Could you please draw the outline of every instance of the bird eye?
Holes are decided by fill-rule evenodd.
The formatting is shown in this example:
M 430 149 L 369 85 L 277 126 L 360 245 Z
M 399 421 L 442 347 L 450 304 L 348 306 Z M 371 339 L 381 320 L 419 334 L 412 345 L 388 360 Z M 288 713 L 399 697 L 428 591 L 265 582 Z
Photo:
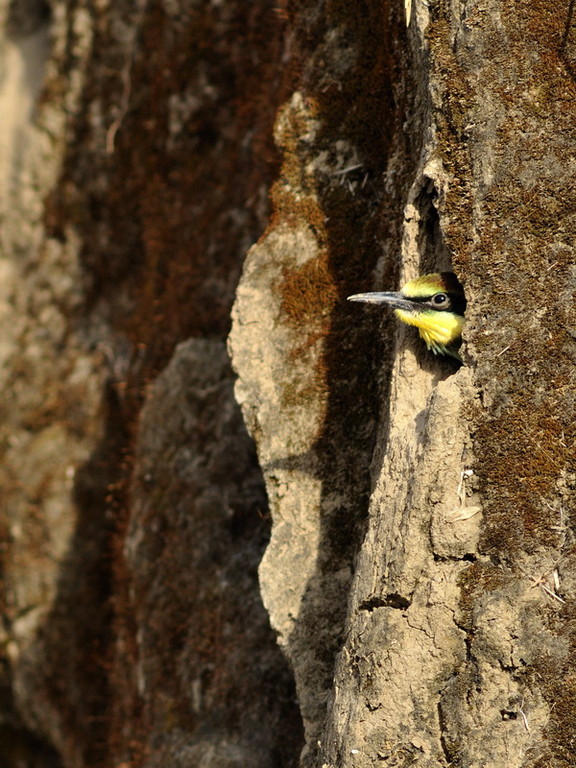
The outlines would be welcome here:
M 434 295 L 432 300 L 434 304 L 438 305 L 442 305 L 446 303 L 448 300 L 447 294 L 443 293 L 439 293 L 435 295 Z

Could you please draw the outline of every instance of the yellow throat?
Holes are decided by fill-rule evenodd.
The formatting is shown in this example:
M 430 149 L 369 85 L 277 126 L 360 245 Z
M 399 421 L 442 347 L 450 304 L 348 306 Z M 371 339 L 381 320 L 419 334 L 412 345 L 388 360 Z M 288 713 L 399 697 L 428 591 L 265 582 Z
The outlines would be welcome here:
M 348 297 L 349 300 L 380 304 L 385 303 L 394 308 L 396 316 L 403 322 L 417 328 L 420 336 L 426 344 L 428 349 L 435 354 L 449 355 L 460 361 L 458 350 L 461 340 L 466 302 L 462 287 L 454 274 L 450 272 L 423 275 L 410 281 L 398 292 L 381 292 L 358 294 Z

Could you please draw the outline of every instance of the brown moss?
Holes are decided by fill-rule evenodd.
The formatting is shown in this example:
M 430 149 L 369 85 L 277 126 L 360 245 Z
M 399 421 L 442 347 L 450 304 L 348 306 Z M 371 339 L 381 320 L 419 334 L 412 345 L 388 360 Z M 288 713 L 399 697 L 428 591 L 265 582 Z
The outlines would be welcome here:
M 461 614 L 458 623 L 468 630 L 472 631 L 472 613 L 479 595 L 484 595 L 489 592 L 498 590 L 505 586 L 509 579 L 509 574 L 497 564 L 484 560 L 475 562 L 461 572 L 459 579 L 459 584 L 461 588 L 460 606 Z
M 544 747 L 544 753 L 535 764 L 542 768 L 561 766 L 573 766 L 576 753 L 576 746 L 573 741 L 576 727 L 576 676 L 574 672 L 572 662 L 576 648 L 576 614 L 573 605 L 566 603 L 559 614 L 552 612 L 548 623 L 550 631 L 568 641 L 568 652 L 561 657 L 555 657 L 543 652 L 537 657 L 534 663 L 535 681 L 541 686 L 550 706 L 550 719 L 546 728 L 546 743 Z
M 443 162 L 455 177 L 446 200 L 446 238 L 467 286 L 469 323 L 466 332 L 475 354 L 477 385 L 487 394 L 485 413 L 471 414 L 476 426 L 474 448 L 484 501 L 485 527 L 480 547 L 497 561 L 511 564 L 528 551 L 558 551 L 557 506 L 562 502 L 566 513 L 572 505 L 561 480 L 575 466 L 571 448 L 576 438 L 573 387 L 573 363 L 561 351 L 566 338 L 566 293 L 573 285 L 571 248 L 566 254 L 563 244 L 575 241 L 576 221 L 569 191 L 574 183 L 565 160 L 571 156 L 575 138 L 576 86 L 561 52 L 564 17 L 554 0 L 535 0 L 521 13 L 511 4 L 499 8 L 502 29 L 486 14 L 481 18 L 466 10 L 466 29 L 483 48 L 480 72 L 472 57 L 475 49 L 453 44 L 446 8 L 436 5 L 430 35 L 433 65 L 443 87 L 437 117 Z M 575 703 L 571 653 L 564 662 L 542 657 L 527 672 L 549 701 L 551 719 L 540 756 L 530 755 L 530 765 L 558 768 L 574 764 Z M 506 585 L 512 575 L 496 566 L 476 563 L 462 574 L 462 610 L 468 627 L 476 600 L 484 591 Z M 468 154 L 465 137 L 458 133 L 467 122 L 474 126 L 478 119 L 493 121 L 494 132 L 487 126 L 469 143 L 490 165 L 493 178 L 486 185 L 476 156 Z M 555 621 L 550 620 L 550 633 L 573 642 L 572 609 L 565 605 Z M 470 210 L 469 199 L 476 199 L 476 211 Z
M 297 330 L 304 329 L 320 329 L 328 323 L 338 297 L 337 288 L 334 283 L 333 277 L 329 271 L 327 254 L 323 253 L 319 258 L 309 260 L 304 265 L 291 269 L 284 269 L 282 285 L 282 301 L 281 308 L 285 314 L 288 324 Z
M 78 554 L 88 546 L 95 548 L 92 577 L 102 590 L 79 594 L 88 614 L 100 600 L 101 616 L 91 627 L 99 646 L 91 642 L 89 620 L 83 632 L 75 624 L 72 633 L 85 642 L 85 656 L 92 655 L 83 672 L 80 662 L 58 679 L 58 670 L 64 667 L 56 639 L 52 669 L 46 672 L 62 718 L 78 739 L 99 744 L 87 764 L 126 762 L 135 767 L 143 762 L 155 706 L 139 693 L 136 669 L 141 661 L 131 573 L 125 560 L 125 540 L 133 511 L 128 491 L 139 411 L 148 382 L 163 368 L 178 343 L 191 336 L 225 339 L 229 328 L 231 307 L 245 252 L 266 226 L 269 209 L 265 192 L 278 172 L 278 157 L 272 141 L 272 126 L 291 79 L 280 63 L 285 20 L 267 0 L 256 3 L 227 3 L 225 11 L 213 5 L 183 7 L 177 17 L 169 16 L 160 1 L 148 4 L 133 44 L 115 38 L 116 25 L 135 25 L 134 17 L 121 19 L 122 9 L 94 10 L 94 42 L 89 56 L 83 102 L 70 127 L 68 155 L 57 192 L 47 201 L 46 224 L 50 234 L 63 240 L 71 227 L 85 244 L 81 257 L 87 302 L 70 323 L 89 337 L 93 319 L 97 344 L 104 323 L 116 336 L 130 341 L 122 380 L 111 384 L 110 428 L 103 441 L 98 470 L 91 462 L 86 468 L 101 486 L 79 494 L 80 519 L 97 517 L 102 527 L 102 538 L 85 543 L 79 530 Z M 181 643 L 186 619 L 196 611 L 204 629 L 198 632 L 198 655 L 211 654 L 209 663 L 222 664 L 218 610 L 186 603 L 189 586 L 177 581 L 188 573 L 185 545 L 170 536 L 171 553 L 164 550 L 158 565 L 168 584 L 180 584 L 180 594 L 167 592 L 152 619 L 158 635 L 156 648 L 167 668 L 173 670 L 175 644 Z M 179 489 L 170 492 L 161 483 L 149 515 L 163 517 L 167 504 L 177 505 Z M 32 416 L 37 422 L 59 416 L 57 400 Z M 47 86 L 46 97 L 54 98 L 66 82 L 63 76 Z M 74 712 L 74 692 L 86 690 L 88 703 Z M 61 73 L 67 73 L 73 64 L 72 35 Z M 106 128 L 116 127 L 113 145 L 106 145 Z M 168 691 L 187 703 L 189 691 Z M 78 564 L 73 557 L 70 567 L 71 584 Z M 62 616 L 70 595 L 61 595 Z
M 294 377 L 288 376 L 284 388 L 286 405 L 302 404 L 308 401 L 324 401 L 328 393 L 327 373 L 322 342 L 329 331 L 333 311 L 338 297 L 336 287 L 329 271 L 327 256 L 325 252 L 317 258 L 311 259 L 301 266 L 291 269 L 285 268 L 280 288 L 282 297 L 281 308 L 286 322 L 294 331 L 294 343 L 290 351 L 288 363 L 294 372 Z
M 301 107 L 284 109 L 277 132 L 284 157 L 280 177 L 273 190 L 274 221 L 306 227 L 315 235 L 321 255 L 300 267 L 286 268 L 279 289 L 284 320 L 294 331 L 293 348 L 289 351 L 285 385 L 286 404 L 294 405 L 311 400 L 326 402 L 330 420 L 338 420 L 334 408 L 345 408 L 346 392 L 350 381 L 359 382 L 359 370 L 372 364 L 380 342 L 362 318 L 367 317 L 356 307 L 349 308 L 342 300 L 353 291 L 370 288 L 372 269 L 379 256 L 378 237 L 398 238 L 399 200 L 382 200 L 378 183 L 385 166 L 393 121 L 400 125 L 403 119 L 399 106 L 394 101 L 389 80 L 399 43 L 386 32 L 386 45 L 373 45 L 374 34 L 388 21 L 389 7 L 362 6 L 362 12 L 354 13 L 349 4 L 334 2 L 327 9 L 328 17 L 317 16 L 311 28 L 309 11 L 299 8 L 293 23 L 307 29 L 307 37 L 297 37 L 293 43 L 296 54 L 308 63 L 303 72 L 300 90 L 303 95 Z M 328 29 L 346 30 L 352 45 L 363 52 L 341 80 L 332 68 L 337 63 L 322 37 Z M 336 144 L 342 152 L 355 152 L 361 166 L 350 179 L 340 174 L 342 159 L 337 156 Z M 386 265 L 385 273 L 392 283 L 396 261 Z M 323 157 L 322 170 L 315 170 L 320 153 Z M 339 417 L 347 422 L 350 413 L 343 412 Z M 329 174 L 331 162 L 337 174 Z M 310 52 L 305 48 L 314 39 Z

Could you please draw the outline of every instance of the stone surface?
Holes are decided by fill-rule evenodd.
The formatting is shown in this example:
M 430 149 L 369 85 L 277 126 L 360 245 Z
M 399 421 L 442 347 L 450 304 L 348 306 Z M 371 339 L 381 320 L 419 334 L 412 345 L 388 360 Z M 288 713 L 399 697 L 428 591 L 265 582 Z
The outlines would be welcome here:
M 428 768 L 568 768 L 574 764 L 574 453 L 576 420 L 574 144 L 576 34 L 573 4 L 539 0 L 526 4 L 351 0 L 310 3 L 264 0 L 113 2 L 0 0 L 0 427 L 0 635 L 0 764 L 8 768 L 293 768 L 364 768 L 383 765 Z M 415 336 L 382 310 L 346 303 L 348 294 L 397 285 L 422 272 L 454 268 L 469 297 L 462 369 L 429 355 Z
M 257 569 L 267 537 L 266 500 L 255 460 L 254 449 L 232 395 L 232 375 L 223 341 L 192 340 L 179 344 L 170 363 L 149 389 L 141 413 L 135 440 L 134 473 L 129 490 L 131 514 L 124 542 L 124 572 L 117 599 L 125 598 L 121 610 L 129 619 L 116 639 L 116 679 L 129 696 L 118 702 L 117 722 L 123 722 L 124 760 L 131 761 L 137 743 L 145 766 L 175 765 L 272 766 L 289 764 L 299 743 L 298 714 L 290 677 L 276 645 L 258 592 Z M 201 723 L 211 736 L 202 735 Z
M 572 700 L 568 661 L 572 644 L 572 538 L 567 522 L 573 505 L 574 383 L 568 351 L 574 288 L 572 235 L 575 215 L 566 205 L 571 163 L 568 149 L 574 133 L 572 111 L 565 109 L 575 89 L 569 58 L 573 31 L 551 16 L 552 4 L 536 3 L 522 13 L 497 3 L 462 8 L 414 3 L 406 50 L 397 54 L 393 88 L 412 147 L 421 147 L 414 166 L 391 139 L 383 187 L 403 210 L 402 233 L 392 228 L 372 280 L 379 288 L 398 269 L 400 283 L 422 272 L 454 268 L 465 283 L 469 304 L 464 367 L 458 371 L 421 353 L 413 333 L 399 329 L 396 349 L 385 349 L 380 386 L 381 411 L 371 465 L 370 492 L 365 536 L 349 553 L 353 574 L 345 616 L 315 612 L 315 631 L 339 638 L 331 681 L 332 658 L 308 658 L 297 643 L 311 621 L 305 608 L 318 580 L 309 564 L 324 561 L 323 498 L 310 484 L 315 455 L 307 455 L 307 475 L 278 479 L 278 456 L 305 427 L 316 450 L 326 425 L 316 418 L 340 384 L 333 371 L 305 416 L 277 403 L 282 381 L 307 379 L 331 353 L 334 325 L 316 342 L 316 356 L 297 357 L 298 339 L 290 336 L 290 315 L 274 295 L 290 291 L 287 246 L 295 269 L 302 257 L 289 238 L 311 228 L 317 238 L 306 253 L 319 263 L 326 239 L 337 254 L 340 243 L 330 239 L 331 226 L 343 226 L 341 209 L 324 216 L 322 228 L 313 209 L 329 197 L 322 185 L 323 138 L 335 125 L 322 110 L 321 85 L 333 70 L 305 69 L 306 96 L 296 93 L 291 102 L 293 139 L 288 143 L 281 116 L 276 139 L 284 154 L 283 195 L 275 194 L 275 227 L 250 253 L 237 296 L 231 351 L 240 379 L 236 392 L 258 446 L 274 519 L 271 544 L 261 566 L 262 591 L 274 625 L 280 630 L 293 664 L 310 750 L 306 759 L 325 768 L 374 765 L 563 766 L 574 760 L 568 702 Z M 313 672 L 326 665 L 327 714 L 323 725 Z M 285 373 L 270 392 L 270 376 L 250 363 L 271 356 Z M 358 445 L 337 441 L 337 452 L 353 463 Z M 306 540 L 290 544 L 285 531 L 295 519 Z M 350 81 L 361 54 L 340 59 Z M 346 400 L 350 406 L 366 393 L 357 379 Z M 302 313 L 301 336 L 311 326 L 309 309 Z M 370 289 L 370 266 L 365 264 L 364 290 Z M 397 98 L 411 85 L 414 100 Z M 347 316 L 350 340 L 358 332 Z M 561 678 L 566 686 L 556 711 Z M 357 289 L 350 272 L 348 294 Z M 338 124 L 333 151 L 343 134 Z M 358 108 L 353 94 L 347 114 Z M 311 291 L 306 307 L 317 307 Z M 370 212 L 384 217 L 390 207 Z
M 233 295 L 245 252 L 265 227 L 269 211 L 267 192 L 277 163 L 270 135 L 276 100 L 269 95 L 283 80 L 279 64 L 282 22 L 271 4 L 135 3 L 17 3 L 3 4 L 0 144 L 2 249 L 0 377 L 4 394 L 1 431 L 2 633 L 0 760 L 3 766 L 200 765 L 294 766 L 303 740 L 291 678 L 259 597 L 255 573 L 268 536 L 268 513 L 260 471 L 234 399 L 225 343 Z M 148 481 L 138 462 L 163 468 Z M 265 37 L 254 22 L 266 18 Z

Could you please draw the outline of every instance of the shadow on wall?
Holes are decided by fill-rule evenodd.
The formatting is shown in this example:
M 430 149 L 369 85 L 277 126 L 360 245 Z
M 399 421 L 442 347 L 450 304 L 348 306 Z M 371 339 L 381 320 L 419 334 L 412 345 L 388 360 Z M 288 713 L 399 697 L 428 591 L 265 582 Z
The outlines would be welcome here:
M 300 86 L 304 99 L 317 106 L 318 133 L 309 151 L 305 142 L 293 142 L 302 168 L 317 163 L 315 191 L 320 209 L 308 222 L 325 253 L 284 275 L 281 307 L 301 342 L 292 364 L 303 366 L 302 380 L 308 380 L 309 350 L 317 343 L 317 333 L 309 319 L 310 307 L 334 307 L 323 340 L 323 354 L 316 380 L 325 384 L 327 406 L 321 435 L 310 452 L 274 461 L 267 469 L 289 469 L 313 476 L 321 481 L 319 545 L 315 571 L 309 580 L 288 645 L 289 654 L 297 663 L 298 683 L 319 705 L 310 704 L 309 717 L 318 724 L 326 698 L 330 696 L 335 658 L 341 645 L 355 560 L 363 538 L 372 483 L 370 469 L 375 449 L 382 454 L 386 440 L 386 423 L 396 324 L 389 314 L 366 312 L 345 300 L 352 293 L 398 285 L 404 206 L 417 169 L 422 139 L 413 103 L 418 88 L 409 82 L 403 10 L 400 3 L 334 3 L 314 28 L 306 27 L 308 41 L 316 47 L 300 55 L 308 64 Z M 423 267 L 442 267 L 448 256 L 442 250 L 433 190 L 423 190 L 420 201 L 421 229 L 419 246 Z M 408 334 L 407 344 L 413 344 L 423 366 L 440 380 L 454 371 L 420 350 L 422 344 Z M 292 200 L 280 197 L 276 201 L 281 218 L 283 202 L 288 213 Z M 304 764 L 315 764 L 315 746 L 312 742 Z M 354 62 L 343 75 L 342 60 Z M 358 45 L 351 56 L 348 41 Z
M 300 54 L 308 63 L 300 88 L 304 97 L 317 105 L 320 131 L 308 156 L 298 158 L 303 167 L 322 156 L 322 169 L 316 173 L 316 194 L 319 204 L 318 220 L 326 223 L 324 236 L 314 220 L 309 223 L 328 255 L 286 274 L 282 289 L 282 307 L 301 340 L 301 360 L 296 352 L 293 366 L 310 365 L 308 349 L 318 341 L 312 330 L 306 341 L 307 326 L 300 307 L 334 306 L 323 340 L 323 353 L 316 379 L 325 383 L 327 406 L 321 435 L 310 452 L 277 461 L 270 466 L 312 474 L 321 481 L 320 530 L 316 570 L 309 580 L 295 627 L 288 640 L 289 655 L 298 661 L 299 684 L 319 703 L 312 717 L 317 720 L 331 690 L 335 657 L 340 648 L 356 555 L 363 539 L 371 485 L 370 467 L 377 438 L 385 442 L 385 434 L 375 432 L 385 416 L 392 359 L 394 324 L 386 323 L 380 328 L 382 315 L 369 315 L 346 301 L 348 294 L 372 289 L 375 272 L 384 285 L 395 285 L 399 268 L 403 207 L 419 153 L 417 132 L 402 133 L 411 109 L 405 72 L 404 25 L 401 6 L 395 3 L 334 3 L 314 28 L 306 27 L 307 38 L 315 48 Z M 305 764 L 314 765 L 316 746 L 310 742 Z M 344 74 L 338 71 L 342 60 L 355 61 Z M 349 39 L 357 46 L 350 57 Z M 282 197 L 276 203 L 282 216 Z

